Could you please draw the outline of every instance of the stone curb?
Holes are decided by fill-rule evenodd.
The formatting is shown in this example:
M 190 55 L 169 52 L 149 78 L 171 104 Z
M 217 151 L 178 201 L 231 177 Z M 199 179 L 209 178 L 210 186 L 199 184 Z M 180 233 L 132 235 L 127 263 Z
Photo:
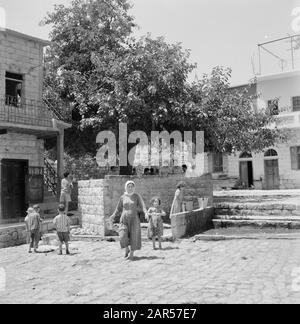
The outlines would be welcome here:
M 120 240 L 118 236 L 108 237 L 102 238 L 104 237 L 93 235 L 72 235 L 71 237 L 71 241 L 100 241 L 115 242 L 119 242 L 119 240 Z M 162 237 L 162 242 L 173 242 L 176 240 L 172 237 L 174 236 L 169 235 L 171 236 L 166 236 Z M 144 242 L 152 241 L 148 239 L 143 237 L 142 240 Z
M 198 235 L 190 239 L 194 242 L 201 240 L 202 241 L 216 241 L 237 240 L 300 240 L 300 234 L 299 236 L 295 236 L 282 234 L 279 234 L 275 235 L 225 235 Z

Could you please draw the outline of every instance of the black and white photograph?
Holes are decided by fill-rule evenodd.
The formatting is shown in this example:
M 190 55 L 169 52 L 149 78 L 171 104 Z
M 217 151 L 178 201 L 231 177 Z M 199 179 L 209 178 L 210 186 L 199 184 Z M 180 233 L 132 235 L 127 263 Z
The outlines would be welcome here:
M 300 0 L 0 0 L 0 304 L 98 304 L 98 318 L 132 321 L 164 319 L 200 320 L 200 304 L 300 304 Z

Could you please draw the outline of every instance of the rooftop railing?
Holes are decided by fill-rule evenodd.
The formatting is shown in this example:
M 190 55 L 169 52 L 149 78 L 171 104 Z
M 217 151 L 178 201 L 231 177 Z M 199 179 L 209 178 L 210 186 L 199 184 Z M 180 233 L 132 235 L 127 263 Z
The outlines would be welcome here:
M 258 71 L 258 75 L 275 74 L 284 72 L 297 70 L 300 69 L 300 35 L 294 35 L 258 44 L 259 66 Z

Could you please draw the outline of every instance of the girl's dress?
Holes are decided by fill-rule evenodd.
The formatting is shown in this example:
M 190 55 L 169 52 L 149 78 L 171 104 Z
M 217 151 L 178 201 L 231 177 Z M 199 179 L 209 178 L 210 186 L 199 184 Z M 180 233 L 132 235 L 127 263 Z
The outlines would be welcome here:
M 175 193 L 175 196 L 172 205 L 170 213 L 170 215 L 177 214 L 182 212 L 182 206 L 184 198 L 184 194 L 182 190 L 178 189 L 177 189 Z
M 119 231 L 121 248 L 126 248 L 130 246 L 132 251 L 140 250 L 142 246 L 141 242 L 141 230 L 140 219 L 138 214 L 144 212 L 144 204 L 142 199 L 139 195 L 135 193 L 131 195 L 125 193 L 120 199 L 116 209 L 114 213 L 111 217 L 112 222 L 115 223 L 120 220 L 120 226 Z
M 163 221 L 161 216 L 154 215 L 157 213 L 164 214 L 164 212 L 159 208 L 151 207 L 148 211 L 149 222 L 148 229 L 148 238 L 151 239 L 154 237 L 162 237 L 163 235 Z

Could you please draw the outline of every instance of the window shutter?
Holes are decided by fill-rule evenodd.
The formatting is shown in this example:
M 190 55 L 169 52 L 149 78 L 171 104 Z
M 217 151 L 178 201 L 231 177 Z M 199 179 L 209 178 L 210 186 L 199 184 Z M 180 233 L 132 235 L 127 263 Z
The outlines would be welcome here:
M 290 148 L 291 156 L 291 166 L 292 170 L 297 170 L 299 169 L 298 166 L 297 149 L 297 147 L 292 147 Z

